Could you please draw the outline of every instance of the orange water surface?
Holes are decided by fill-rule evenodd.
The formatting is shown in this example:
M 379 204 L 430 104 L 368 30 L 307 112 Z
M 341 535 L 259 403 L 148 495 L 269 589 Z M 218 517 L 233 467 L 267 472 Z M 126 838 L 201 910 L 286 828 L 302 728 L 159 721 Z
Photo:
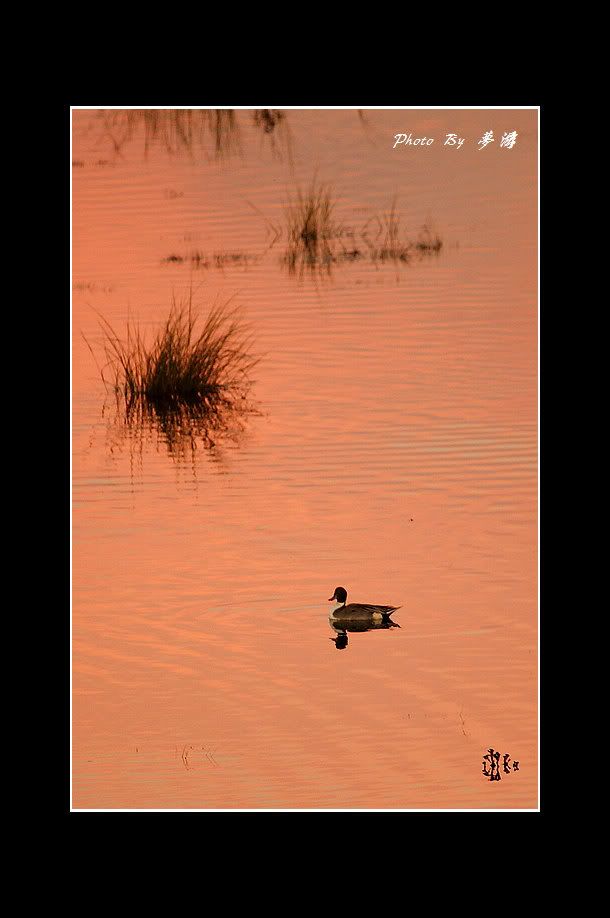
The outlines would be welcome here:
M 73 114 L 73 590 L 72 629 L 73 733 L 73 809 L 517 809 L 538 807 L 537 394 L 537 110 L 285 110 L 279 119 L 240 109 L 222 119 L 194 115 L 190 133 L 168 112 L 153 122 L 124 113 L 75 110 Z M 171 301 L 191 288 L 202 313 L 217 299 L 235 298 L 251 328 L 258 357 L 251 394 L 255 409 L 231 435 L 173 442 L 162 428 L 125 428 L 100 375 L 104 355 L 98 312 L 121 332 L 129 318 L 149 334 L 166 318 Z M 286 263 L 286 205 L 315 179 L 331 186 L 341 251 L 359 254 L 291 273 Z M 397 628 L 350 633 L 348 646 L 338 652 L 328 618 L 328 598 L 339 584 L 349 589 L 349 600 L 398 605 Z M 402 238 L 418 239 L 424 224 L 442 239 L 441 251 L 407 259 L 369 257 L 393 205 Z M 520 764 L 493 783 L 481 771 L 489 746 Z M 395 133 L 436 138 L 433 146 L 393 146 Z M 449 132 L 466 139 L 461 149 L 442 145 Z M 499 145 L 503 132 L 518 132 L 514 148 Z M 490 129 L 496 139 L 482 150 L 476 143 Z

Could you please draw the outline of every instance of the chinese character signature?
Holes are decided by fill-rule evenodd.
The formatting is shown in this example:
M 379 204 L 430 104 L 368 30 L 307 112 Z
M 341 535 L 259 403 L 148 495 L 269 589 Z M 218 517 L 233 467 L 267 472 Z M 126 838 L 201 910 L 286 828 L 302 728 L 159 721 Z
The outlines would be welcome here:
M 500 142 L 500 148 L 512 149 L 516 143 L 516 139 L 518 135 L 516 131 L 509 132 L 504 132 Z M 487 131 L 478 142 L 480 150 L 479 151 L 483 150 L 488 144 L 495 142 L 493 131 Z
M 489 778 L 490 781 L 501 781 L 500 752 L 496 751 L 492 748 L 489 748 L 487 754 L 483 756 L 483 766 L 482 773 Z M 512 765 L 512 770 L 510 765 L 511 759 L 509 754 L 502 755 L 502 770 L 504 774 L 508 774 L 512 771 L 519 771 L 519 761 L 513 760 Z

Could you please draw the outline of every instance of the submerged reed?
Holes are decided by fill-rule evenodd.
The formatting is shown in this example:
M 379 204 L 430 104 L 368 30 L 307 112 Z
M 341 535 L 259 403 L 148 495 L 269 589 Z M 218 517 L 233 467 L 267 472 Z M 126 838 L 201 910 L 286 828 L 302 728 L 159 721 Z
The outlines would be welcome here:
M 312 273 L 331 273 L 332 265 L 350 263 L 368 258 L 373 264 L 392 262 L 404 264 L 440 253 L 443 243 L 438 233 L 426 224 L 422 226 L 416 238 L 409 238 L 401 228 L 401 218 L 396 209 L 396 198 L 392 202 L 389 211 L 369 218 L 360 230 L 350 229 L 334 220 L 335 203 L 330 187 L 316 182 L 315 176 L 311 186 L 305 194 L 298 188 L 296 199 L 291 201 L 286 211 L 287 233 L 287 245 L 282 261 L 291 273 L 308 269 Z
M 396 199 L 394 199 L 389 212 L 373 219 L 377 223 L 378 231 L 374 239 L 370 240 L 367 225 L 361 234 L 368 248 L 372 262 L 409 262 L 415 257 L 422 257 L 439 253 L 443 244 L 439 235 L 426 224 L 423 225 L 415 242 L 409 239 L 401 233 L 401 219 L 396 210 Z

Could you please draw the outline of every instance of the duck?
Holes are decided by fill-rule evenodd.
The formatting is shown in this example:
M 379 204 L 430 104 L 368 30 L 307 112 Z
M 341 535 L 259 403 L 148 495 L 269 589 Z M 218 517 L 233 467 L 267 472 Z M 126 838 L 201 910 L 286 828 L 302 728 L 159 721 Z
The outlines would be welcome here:
M 347 606 L 347 590 L 343 587 L 336 587 L 333 595 L 329 598 L 328 602 L 336 601 L 337 605 L 332 609 L 329 617 L 333 620 L 341 619 L 348 621 L 362 620 L 373 622 L 389 622 L 391 614 L 401 607 L 387 606 L 375 604 L 369 604 L 351 603 Z

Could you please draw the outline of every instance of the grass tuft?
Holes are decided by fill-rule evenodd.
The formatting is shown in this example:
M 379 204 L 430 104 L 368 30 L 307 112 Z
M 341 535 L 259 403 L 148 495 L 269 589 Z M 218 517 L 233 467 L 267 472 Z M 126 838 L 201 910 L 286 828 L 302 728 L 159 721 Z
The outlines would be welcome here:
M 230 308 L 230 302 L 213 306 L 197 331 L 198 315 L 193 308 L 192 290 L 186 301 L 173 301 L 169 316 L 149 344 L 136 323 L 128 322 L 125 336 L 121 339 L 107 320 L 100 316 L 107 365 L 112 374 L 112 387 L 130 410 L 138 402 L 155 409 L 157 414 L 178 408 L 195 408 L 200 411 L 214 410 L 235 400 L 245 398 L 251 386 L 250 372 L 258 360 L 250 354 L 251 340 L 236 308 Z
M 291 271 L 295 271 L 297 267 L 314 269 L 322 267 L 329 268 L 334 259 L 333 242 L 341 233 L 341 226 L 334 221 L 333 214 L 335 203 L 330 185 L 318 184 L 315 175 L 310 188 L 304 192 L 297 186 L 296 199 L 291 199 L 286 209 L 286 217 L 288 245 L 284 260 Z

